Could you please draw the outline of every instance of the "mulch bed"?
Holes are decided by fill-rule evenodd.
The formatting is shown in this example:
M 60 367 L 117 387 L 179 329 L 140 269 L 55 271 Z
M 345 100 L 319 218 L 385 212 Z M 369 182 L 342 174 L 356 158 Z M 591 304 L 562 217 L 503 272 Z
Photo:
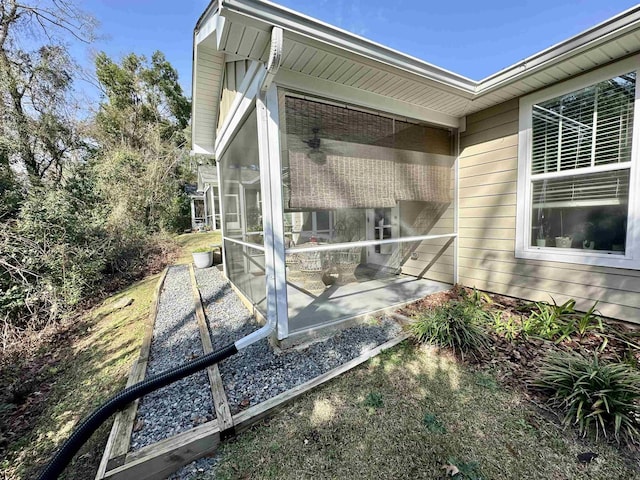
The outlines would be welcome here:
M 551 410 L 544 407 L 547 397 L 531 385 L 544 359 L 551 352 L 556 351 L 579 352 L 586 356 L 598 354 L 599 358 L 611 361 L 626 361 L 640 367 L 640 328 L 634 325 L 624 324 L 612 319 L 602 318 L 605 332 L 589 332 L 582 336 L 575 334 L 559 342 L 552 341 L 536 337 L 519 335 L 511 342 L 489 328 L 492 345 L 490 351 L 477 356 L 468 355 L 459 359 L 478 371 L 490 371 L 497 381 L 506 388 L 518 390 L 537 407 L 544 409 L 544 416 L 559 424 L 559 416 L 555 413 L 551 415 Z M 439 307 L 450 301 L 461 300 L 464 294 L 469 297 L 473 290 L 455 285 L 452 289 L 426 297 L 404 307 L 399 313 L 411 317 Z M 501 311 L 503 318 L 510 316 L 518 322 L 530 315 L 535 307 L 533 303 L 519 299 L 496 294 L 486 294 L 490 301 L 485 304 L 484 309 L 491 311 Z M 640 446 L 628 446 L 622 448 L 630 457 L 635 458 L 640 454 Z

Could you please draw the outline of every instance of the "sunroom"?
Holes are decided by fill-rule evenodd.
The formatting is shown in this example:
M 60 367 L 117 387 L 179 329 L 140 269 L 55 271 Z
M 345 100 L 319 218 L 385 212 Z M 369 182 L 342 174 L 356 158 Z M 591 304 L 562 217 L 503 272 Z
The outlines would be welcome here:
M 262 31 L 251 41 L 253 45 L 262 38 L 272 52 L 266 68 L 254 61 L 240 59 L 237 53 L 220 52 L 216 28 L 234 30 L 231 17 L 212 16 L 208 35 L 196 39 L 196 62 L 218 63 L 219 115 L 210 120 L 217 125 L 216 139 L 205 146 L 206 134 L 196 131 L 206 113 L 194 110 L 195 124 L 196 153 L 215 153 L 220 186 L 225 274 L 260 316 L 277 316 L 277 339 L 304 339 L 370 313 L 412 301 L 448 288 L 454 283 L 455 213 L 455 169 L 459 120 L 455 116 L 400 102 L 393 104 L 372 93 L 359 98 L 339 89 L 323 88 L 330 84 L 318 77 L 320 84 L 301 82 L 285 70 L 290 54 L 300 47 L 299 39 L 289 38 L 277 27 Z M 243 17 L 242 29 L 249 29 Z M 206 83 L 196 81 L 196 89 Z
M 277 322 L 277 339 L 295 341 L 365 314 L 409 302 L 458 283 L 500 293 L 538 300 L 568 296 L 565 278 L 599 284 L 573 293 L 582 306 L 599 299 L 602 310 L 619 317 L 620 305 L 636 301 L 627 293 L 602 298 L 609 284 L 623 274 L 618 270 L 605 270 L 602 266 L 628 268 L 617 260 L 624 244 L 617 232 L 626 229 L 623 211 L 627 204 L 624 188 L 627 165 L 600 166 L 584 135 L 596 131 L 564 120 L 552 103 L 558 94 L 572 93 L 571 79 L 603 75 L 608 64 L 620 58 L 635 65 L 640 11 L 626 13 L 478 82 L 470 80 L 271 3 L 254 0 L 213 1 L 199 20 L 194 33 L 193 153 L 215 156 L 220 182 L 225 275 L 260 315 Z M 575 199 L 574 187 L 587 188 L 578 181 L 565 182 L 568 172 L 552 173 L 552 159 L 530 174 L 519 159 L 540 153 L 524 141 L 533 129 L 534 138 L 555 138 L 553 131 L 567 131 L 581 141 L 577 150 L 605 180 L 587 187 L 603 197 L 596 206 Z M 589 208 L 609 217 L 611 238 L 572 235 L 572 246 L 562 243 Z M 583 265 L 570 272 L 559 262 L 575 264 L 577 256 Z M 582 261 L 593 256 L 606 256 L 604 263 Z M 620 130 L 619 139 L 629 139 L 630 130 Z M 574 105 L 592 102 L 587 94 Z M 544 158 L 559 158 L 546 148 Z
M 274 308 L 282 315 L 279 331 L 281 338 L 326 327 L 366 313 L 417 299 L 430 293 L 448 288 L 453 275 L 450 248 L 455 238 L 453 231 L 453 193 L 455 136 L 452 130 L 362 109 L 282 89 L 276 89 L 278 111 L 270 110 L 279 123 L 279 155 L 261 155 L 261 146 L 258 110 L 253 106 L 218 160 L 222 189 L 223 231 L 226 275 L 247 299 L 265 316 Z M 427 273 L 438 260 L 443 275 L 430 280 Z M 273 306 L 267 301 L 269 278 L 275 279 Z M 418 184 L 410 180 L 418 176 L 426 180 Z M 267 240 L 271 230 L 273 244 Z

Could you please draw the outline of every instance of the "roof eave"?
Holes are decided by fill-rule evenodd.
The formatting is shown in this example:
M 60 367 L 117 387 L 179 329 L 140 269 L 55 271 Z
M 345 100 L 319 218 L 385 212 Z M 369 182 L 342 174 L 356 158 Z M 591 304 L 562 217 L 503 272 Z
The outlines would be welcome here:
M 523 77 L 537 72 L 560 61 L 565 58 L 570 57 L 610 41 L 630 30 L 640 27 L 640 4 L 621 13 L 570 38 L 552 46 L 479 81 L 477 93 L 484 94 L 518 80 Z
M 410 73 L 460 91 L 465 94 L 474 93 L 477 86 L 477 82 L 455 73 L 392 49 L 354 34 L 286 8 L 267 1 L 247 0 L 220 0 L 220 15 L 233 13 L 248 17 L 268 25 L 281 27 L 285 30 L 350 52 Z

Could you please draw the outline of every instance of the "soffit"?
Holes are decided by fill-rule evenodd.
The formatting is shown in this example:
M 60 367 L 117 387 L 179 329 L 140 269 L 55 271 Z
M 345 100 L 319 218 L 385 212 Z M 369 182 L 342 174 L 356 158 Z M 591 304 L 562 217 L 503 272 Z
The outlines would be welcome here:
M 284 28 L 285 36 L 282 69 L 377 94 L 396 100 L 458 117 L 464 116 L 551 85 L 640 51 L 640 7 L 632 9 L 587 31 L 478 82 L 473 81 L 356 36 L 349 33 L 271 3 L 245 0 L 230 0 L 222 2 L 217 15 L 216 48 L 231 58 L 248 58 L 266 62 L 268 54 L 271 28 L 275 25 Z

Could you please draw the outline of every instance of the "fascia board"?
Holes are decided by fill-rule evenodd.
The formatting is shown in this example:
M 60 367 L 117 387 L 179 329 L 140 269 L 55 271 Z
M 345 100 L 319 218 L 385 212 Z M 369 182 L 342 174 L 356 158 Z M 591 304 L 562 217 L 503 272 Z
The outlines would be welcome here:
M 248 17 L 258 21 L 258 25 L 277 26 L 288 32 L 292 32 L 353 53 L 436 82 L 461 91 L 467 93 L 475 92 L 477 82 L 462 76 L 358 36 L 270 2 L 250 0 L 226 0 L 220 2 L 220 15 L 233 19 L 235 14 L 243 18 Z
M 563 60 L 612 41 L 616 38 L 640 27 L 640 6 L 636 6 L 579 34 L 548 48 L 478 82 L 477 95 L 481 96 L 524 77 L 538 72 Z
M 217 21 L 218 15 L 214 12 L 206 18 L 199 28 L 194 31 L 195 35 L 196 45 L 201 43 L 207 39 L 210 36 L 216 32 L 217 26 Z
M 212 0 L 205 9 L 197 21 L 194 29 L 195 31 L 199 30 L 200 26 L 214 13 L 215 13 L 219 6 L 220 1 L 216 0 Z

